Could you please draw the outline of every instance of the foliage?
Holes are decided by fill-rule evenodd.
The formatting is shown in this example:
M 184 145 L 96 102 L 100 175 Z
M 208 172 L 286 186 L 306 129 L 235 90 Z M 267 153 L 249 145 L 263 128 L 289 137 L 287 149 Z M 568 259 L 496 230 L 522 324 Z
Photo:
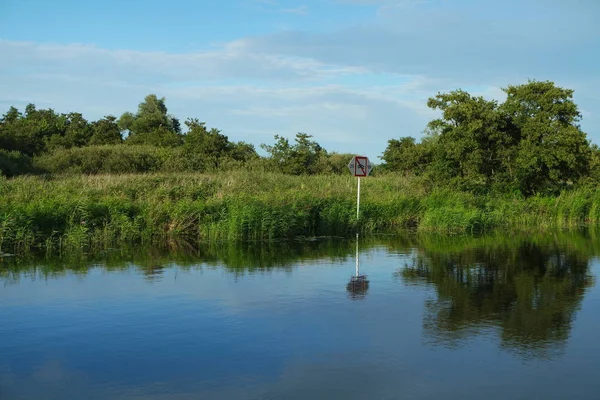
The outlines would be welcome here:
M 36 157 L 33 162 L 37 169 L 53 173 L 66 174 L 92 174 L 113 173 L 111 174 L 158 172 L 167 169 L 170 161 L 174 156 L 174 151 L 170 148 L 142 145 L 132 145 L 126 146 L 116 145 L 105 145 L 101 146 L 88 146 L 79 148 L 61 149 Z
M 573 90 L 557 87 L 553 82 L 530 81 L 525 84 L 505 87 L 506 101 L 500 102 L 472 95 L 460 89 L 435 95 L 426 104 L 441 115 L 428 123 L 420 142 L 409 136 L 390 139 L 382 156 L 385 163 L 375 168 L 371 175 L 400 174 L 409 177 L 424 190 L 430 191 L 435 188 L 451 188 L 478 195 L 509 194 L 529 196 L 546 195 L 556 196 L 564 191 L 595 185 L 600 181 L 600 151 L 596 145 L 591 145 L 579 125 L 582 116 L 573 100 Z M 39 109 L 33 104 L 27 105 L 23 113 L 12 106 L 0 119 L 0 141 L 2 173 L 9 176 L 33 173 L 70 173 L 77 174 L 179 172 L 215 172 L 242 169 L 255 172 L 276 172 L 291 175 L 347 174 L 347 164 L 353 155 L 326 151 L 310 134 L 298 132 L 293 140 L 276 134 L 274 143 L 259 146 L 268 153 L 266 157 L 259 156 L 251 143 L 231 141 L 219 128 L 209 128 L 197 118 L 188 118 L 184 123 L 185 133 L 178 119 L 169 114 L 165 99 L 149 93 L 139 105 L 136 113 L 125 112 L 119 118 L 109 115 L 95 121 L 87 121 L 81 113 L 73 112 L 60 114 L 51 109 Z
M 519 140 L 515 153 L 515 182 L 523 193 L 528 194 L 544 191 L 553 192 L 586 176 L 589 171 L 591 150 L 585 134 L 578 124 L 581 118 L 578 108 L 572 100 L 573 90 L 558 88 L 551 82 L 539 82 L 533 81 L 526 85 L 510 86 L 504 90 L 508 97 L 502 107 L 510 122 L 510 130 Z
M 201 122 L 197 119 L 189 119 L 184 123 L 188 128 L 182 148 L 180 160 L 182 161 L 181 169 L 189 171 L 216 171 L 220 169 L 228 162 L 239 162 L 242 166 L 245 162 L 258 157 L 253 145 L 242 142 L 234 143 L 230 142 L 227 136 L 222 134 L 218 129 L 214 128 L 208 130 L 205 123 Z
M 326 156 L 326 152 L 315 140 L 309 140 L 313 137 L 305 133 L 297 133 L 294 145 L 290 144 L 288 139 L 276 134 L 275 137 L 276 143 L 272 146 L 264 144 L 260 146 L 269 153 L 271 164 L 274 170 L 280 172 L 293 175 L 308 175 L 317 173 L 317 164 L 320 158 Z
M 385 161 L 384 170 L 401 172 L 405 174 L 410 173 L 417 175 L 422 175 L 430 162 L 431 158 L 430 146 L 426 145 L 432 141 L 432 138 L 428 141 L 425 140 L 421 143 L 416 143 L 415 139 L 411 137 L 402 137 L 399 139 L 390 139 L 382 157 Z
M 143 102 L 139 104 L 137 113 L 126 112 L 118 119 L 118 126 L 123 132 L 127 132 L 126 144 L 141 144 L 159 146 L 177 146 L 182 143 L 182 139 L 180 129 L 180 123 L 175 117 L 168 115 L 168 111 L 166 106 L 164 97 L 159 99 L 154 93 L 146 96 Z
M 174 173 L 51 177 L 19 177 L 0 181 L 0 239 L 2 251 L 15 252 L 36 248 L 104 248 L 126 243 L 152 244 L 181 239 L 196 241 L 220 240 L 273 239 L 320 235 L 344 235 L 357 230 L 364 233 L 410 228 L 422 232 L 465 233 L 499 230 L 541 230 L 559 227 L 572 228 L 600 222 L 600 189 L 589 188 L 565 191 L 558 196 L 499 196 L 477 195 L 453 189 L 426 190 L 415 178 L 391 175 L 365 179 L 361 198 L 360 219 L 356 219 L 356 180 L 348 174 L 341 175 L 294 176 L 277 173 L 232 171 L 225 173 Z M 131 146 L 113 147 L 130 150 L 143 147 Z M 66 152 L 82 151 L 87 148 L 62 150 Z M 114 159 L 127 159 L 123 153 Z
M 0 149 L 0 176 L 4 175 L 11 177 L 19 174 L 23 174 L 32 173 L 35 171 L 32 165 L 31 158 L 24 154 L 17 151 L 8 151 Z
M 502 104 L 479 97 L 475 97 L 462 90 L 456 90 L 446 94 L 439 93 L 427 102 L 430 108 L 441 111 L 441 118 L 435 119 L 427 125 L 430 132 L 420 144 L 410 137 L 390 140 L 383 156 L 386 170 L 425 176 L 437 185 L 448 185 L 476 193 L 517 191 L 525 195 L 533 195 L 537 193 L 554 194 L 590 176 L 590 169 L 596 157 L 578 123 L 581 117 L 576 105 L 572 99 L 573 91 L 557 87 L 551 82 L 530 81 L 526 84 L 504 88 L 507 98 Z
M 46 150 L 49 142 L 59 141 L 65 136 L 67 128 L 69 124 L 68 116 L 64 114 L 60 115 L 56 113 L 52 109 L 42 110 L 37 110 L 34 104 L 28 104 L 24 115 L 19 112 L 13 107 L 5 114 L 0 122 L 0 144 L 2 149 L 12 151 L 18 151 L 29 156 L 40 153 Z
M 121 132 L 118 126 L 116 117 L 110 115 L 92 123 L 92 134 L 89 141 L 89 145 L 102 145 L 119 144 L 123 142 Z

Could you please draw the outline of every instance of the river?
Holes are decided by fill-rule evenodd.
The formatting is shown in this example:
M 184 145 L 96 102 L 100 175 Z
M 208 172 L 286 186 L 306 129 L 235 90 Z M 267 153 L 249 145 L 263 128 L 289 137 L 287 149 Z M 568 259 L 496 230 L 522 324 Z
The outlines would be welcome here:
M 476 237 L 398 235 L 360 238 L 358 244 L 358 280 L 355 238 L 324 238 L 266 243 L 222 243 L 154 249 L 117 249 L 97 254 L 74 254 L 51 258 L 5 257 L 0 263 L 0 399 L 14 399 L 512 399 L 596 399 L 600 397 L 600 292 L 595 280 L 600 270 L 600 237 L 588 232 L 529 234 L 504 234 Z

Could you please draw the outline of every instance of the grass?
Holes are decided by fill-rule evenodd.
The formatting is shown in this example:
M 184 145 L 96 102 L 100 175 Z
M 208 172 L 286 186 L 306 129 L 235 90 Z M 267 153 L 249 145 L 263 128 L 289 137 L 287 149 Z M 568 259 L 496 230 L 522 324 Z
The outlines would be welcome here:
M 479 196 L 458 191 L 437 189 L 428 190 L 412 178 L 399 176 L 368 177 L 361 182 L 361 217 L 356 221 L 356 177 L 331 175 L 298 177 L 278 174 L 234 171 L 214 174 L 150 174 L 0 178 L 0 252 L 19 253 L 39 249 L 47 251 L 95 250 L 130 244 L 162 244 L 180 241 L 257 240 L 322 235 L 346 235 L 358 230 L 364 233 L 385 232 L 402 228 L 411 228 L 421 232 L 468 233 L 507 229 L 516 230 L 541 230 L 553 228 L 573 228 L 584 225 L 596 225 L 600 220 L 600 189 L 580 189 L 566 192 L 557 197 Z

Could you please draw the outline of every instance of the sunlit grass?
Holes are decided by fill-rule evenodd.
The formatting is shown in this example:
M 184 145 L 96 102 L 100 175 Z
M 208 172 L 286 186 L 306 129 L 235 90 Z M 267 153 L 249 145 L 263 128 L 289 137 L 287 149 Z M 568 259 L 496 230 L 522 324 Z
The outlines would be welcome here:
M 555 227 L 571 228 L 587 224 L 597 224 L 600 219 L 600 191 L 588 188 L 566 192 L 557 197 L 480 196 L 453 190 L 427 189 L 415 178 L 389 175 L 362 179 L 361 188 L 361 218 L 356 220 L 356 177 L 335 175 L 301 176 L 237 171 L 217 174 L 173 173 L 169 174 L 142 174 L 48 177 L 20 177 L 13 179 L 0 178 L 0 251 L 20 252 L 35 248 L 54 250 L 85 249 L 100 249 L 122 244 L 170 242 L 180 240 L 214 240 L 275 239 L 285 237 L 320 235 L 344 235 L 358 230 L 364 233 L 387 231 L 402 228 L 413 228 L 423 232 L 464 233 L 487 231 L 497 229 L 545 229 Z

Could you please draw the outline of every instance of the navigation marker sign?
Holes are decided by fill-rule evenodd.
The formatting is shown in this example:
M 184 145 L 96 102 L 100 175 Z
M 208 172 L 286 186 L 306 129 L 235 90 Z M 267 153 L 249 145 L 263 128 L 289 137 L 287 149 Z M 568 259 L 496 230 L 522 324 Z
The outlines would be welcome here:
M 348 165 L 350 171 L 354 176 L 358 177 L 357 188 L 357 221 L 359 218 L 360 196 L 360 178 L 368 176 L 372 170 L 372 166 L 370 162 L 366 156 L 354 156 Z
M 359 177 L 365 177 L 369 175 L 372 169 L 372 165 L 366 156 L 354 156 L 348 165 L 349 170 L 354 176 Z
M 357 221 L 359 220 L 360 194 L 360 185 L 361 177 L 367 177 L 370 173 L 373 167 L 369 160 L 366 156 L 355 156 L 349 161 L 348 167 L 353 176 L 357 177 L 357 198 L 356 215 Z M 358 243 L 359 233 L 356 231 L 356 273 L 355 277 L 352 277 L 350 282 L 347 286 L 352 292 L 361 291 L 365 291 L 369 283 L 365 275 L 360 275 L 359 270 L 359 258 Z

